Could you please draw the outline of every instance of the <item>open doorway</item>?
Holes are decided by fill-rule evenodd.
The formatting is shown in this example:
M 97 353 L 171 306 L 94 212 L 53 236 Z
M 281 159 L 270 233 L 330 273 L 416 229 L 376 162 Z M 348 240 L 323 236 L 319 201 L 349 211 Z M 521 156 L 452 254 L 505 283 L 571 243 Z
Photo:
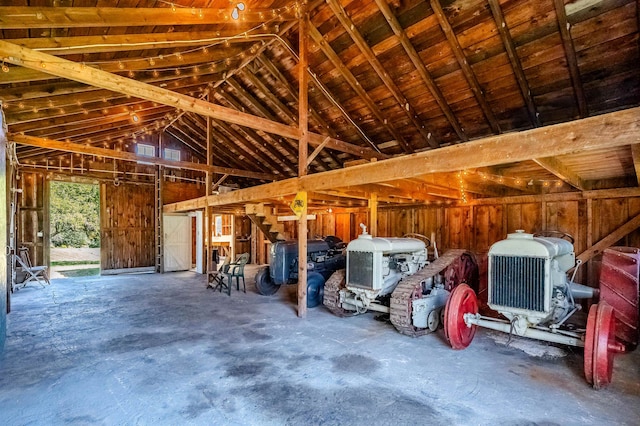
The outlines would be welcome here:
M 100 275 L 100 190 L 98 185 L 56 181 L 52 181 L 50 185 L 50 238 L 51 274 L 52 278 L 78 277 L 83 276 Z

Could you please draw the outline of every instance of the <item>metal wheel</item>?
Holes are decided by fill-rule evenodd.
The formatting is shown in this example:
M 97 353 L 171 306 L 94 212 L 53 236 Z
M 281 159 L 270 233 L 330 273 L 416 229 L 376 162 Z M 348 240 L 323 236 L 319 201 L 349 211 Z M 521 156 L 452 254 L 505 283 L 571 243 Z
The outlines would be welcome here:
M 263 295 L 272 295 L 276 293 L 281 286 L 275 284 L 271 279 L 269 271 L 269 267 L 261 267 L 256 275 L 255 282 L 255 286 L 258 292 Z
M 575 240 L 573 236 L 572 235 L 565 232 L 553 230 L 546 230 L 544 231 L 540 231 L 533 234 L 534 237 L 552 237 L 561 238 L 566 240 L 573 244 Z
M 445 290 L 452 291 L 457 286 L 462 283 L 465 283 L 475 291 L 478 291 L 478 286 L 479 276 L 477 263 L 471 253 L 465 253 L 448 266 L 444 273 L 445 283 Z
M 622 345 L 615 341 L 615 315 L 612 307 L 605 303 L 601 303 L 596 305 L 592 305 L 589 311 L 585 338 L 584 359 L 584 367 L 585 377 L 588 383 L 592 385 L 594 389 L 599 389 L 605 387 L 611 382 L 612 374 L 614 353 L 623 350 Z
M 325 279 L 320 273 L 314 272 L 310 272 L 307 276 L 307 308 L 313 308 L 317 306 L 323 302 Z
M 464 314 L 468 313 L 475 314 L 478 312 L 478 302 L 474 290 L 466 284 L 460 284 L 453 290 L 445 307 L 444 324 L 445 335 L 453 349 L 464 349 L 472 342 L 476 329 L 475 325 L 468 327 L 464 320 Z
M 427 325 L 430 331 L 436 331 L 440 323 L 441 310 L 437 310 L 433 309 L 428 315 L 427 320 Z

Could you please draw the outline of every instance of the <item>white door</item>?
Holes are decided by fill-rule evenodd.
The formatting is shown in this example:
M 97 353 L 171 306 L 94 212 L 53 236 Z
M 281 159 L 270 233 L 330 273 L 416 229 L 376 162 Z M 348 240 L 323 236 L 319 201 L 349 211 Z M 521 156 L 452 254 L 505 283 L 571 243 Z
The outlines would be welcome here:
M 164 271 L 167 272 L 189 270 L 191 267 L 191 237 L 192 233 L 191 222 L 191 218 L 186 215 L 163 215 L 164 241 Z

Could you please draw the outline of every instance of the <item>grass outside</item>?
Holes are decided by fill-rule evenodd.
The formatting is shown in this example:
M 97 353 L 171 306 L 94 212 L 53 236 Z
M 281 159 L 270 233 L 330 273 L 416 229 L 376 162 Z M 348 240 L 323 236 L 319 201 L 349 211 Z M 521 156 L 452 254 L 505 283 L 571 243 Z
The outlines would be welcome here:
M 51 266 L 70 266 L 79 265 L 96 264 L 100 265 L 100 261 L 84 261 L 81 260 L 77 261 L 53 261 L 51 262 Z

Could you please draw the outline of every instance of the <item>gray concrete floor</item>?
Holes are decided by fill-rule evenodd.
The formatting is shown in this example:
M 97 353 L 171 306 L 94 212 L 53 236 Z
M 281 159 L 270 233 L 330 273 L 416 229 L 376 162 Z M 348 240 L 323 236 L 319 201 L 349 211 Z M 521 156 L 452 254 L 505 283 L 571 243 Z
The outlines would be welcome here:
M 310 310 L 305 320 L 295 316 L 295 285 L 284 288 L 273 297 L 260 296 L 248 282 L 247 294 L 233 290 L 231 296 L 205 289 L 205 277 L 192 273 L 171 273 L 54 279 L 50 287 L 29 286 L 13 295 L 13 311 L 8 317 L 8 337 L 4 353 L 0 357 L 0 425 L 53 424 L 162 425 L 195 424 L 218 425 L 437 425 L 640 424 L 640 351 L 615 358 L 614 383 L 605 390 L 593 391 L 582 376 L 582 350 L 555 349 L 537 343 L 515 342 L 508 348 L 494 335 L 481 329 L 468 349 L 455 352 L 445 343 L 442 332 L 414 339 L 398 334 L 391 325 L 374 320 L 372 313 L 352 318 L 337 318 L 321 307 Z M 532 356 L 517 348 L 526 346 L 547 356 Z M 256 269 L 248 267 L 247 277 Z

